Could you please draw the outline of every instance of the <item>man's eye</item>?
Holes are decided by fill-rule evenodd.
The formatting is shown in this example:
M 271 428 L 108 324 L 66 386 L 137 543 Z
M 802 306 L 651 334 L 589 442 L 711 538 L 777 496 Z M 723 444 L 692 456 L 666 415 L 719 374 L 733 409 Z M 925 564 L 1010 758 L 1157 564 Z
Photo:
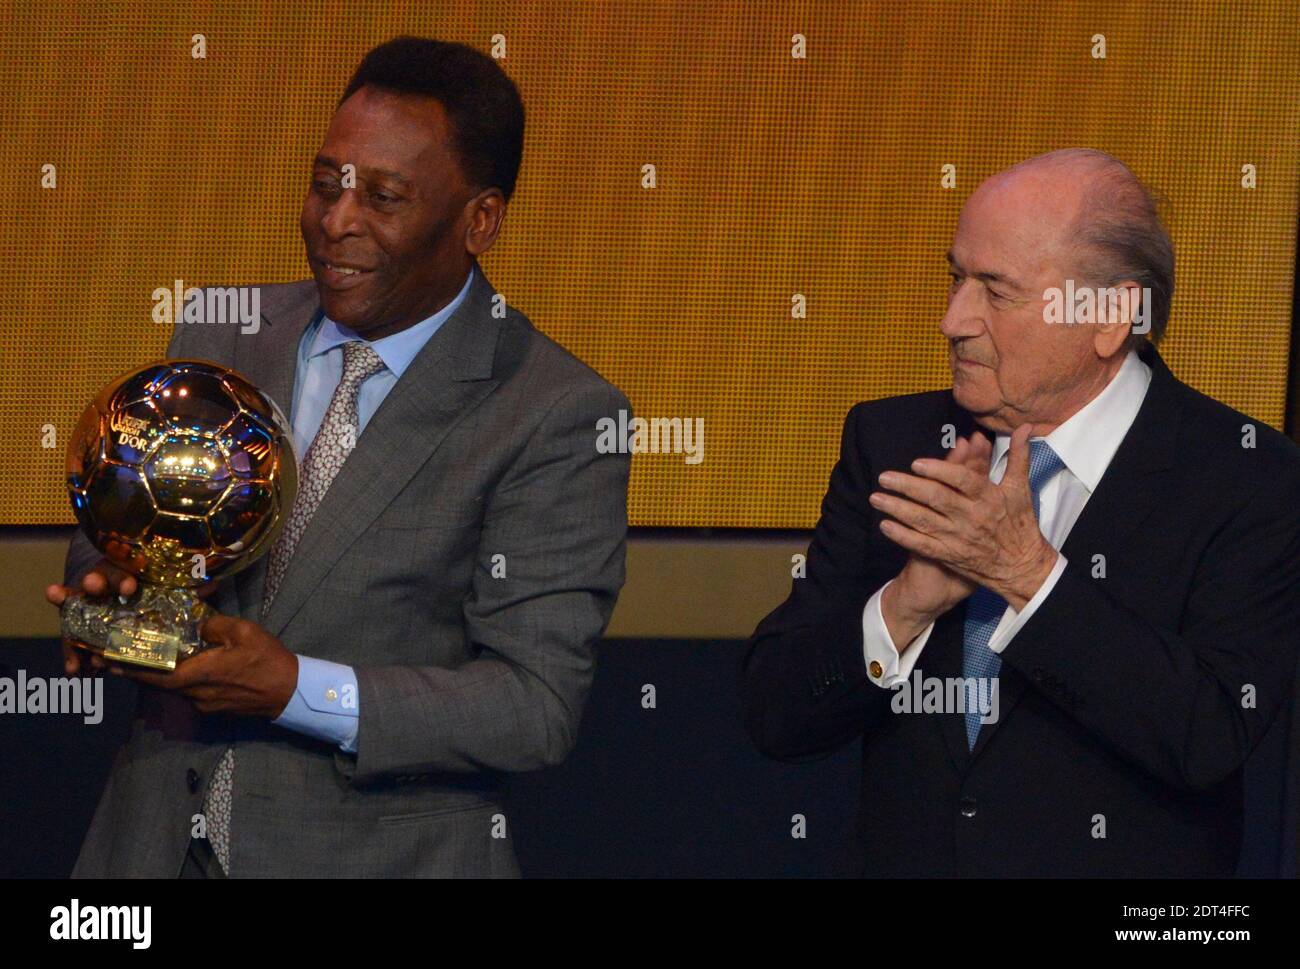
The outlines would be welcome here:
M 398 197 L 390 195 L 386 193 L 374 193 L 372 197 L 377 201 L 383 204 L 386 204 L 399 201 Z
M 334 182 L 320 179 L 315 179 L 312 184 L 315 190 L 327 194 L 337 191 L 337 186 Z
M 994 290 L 990 289 L 989 288 L 988 292 L 991 298 L 1001 301 L 1004 301 L 1008 299 L 1008 297 Z

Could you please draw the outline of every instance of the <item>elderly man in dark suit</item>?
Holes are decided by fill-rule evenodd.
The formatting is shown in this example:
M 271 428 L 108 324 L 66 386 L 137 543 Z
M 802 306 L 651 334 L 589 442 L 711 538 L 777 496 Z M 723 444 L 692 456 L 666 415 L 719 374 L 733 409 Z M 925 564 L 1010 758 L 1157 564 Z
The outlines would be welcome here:
M 863 755 L 859 832 L 861 871 L 871 876 L 1221 876 L 1233 874 L 1242 838 L 1242 766 L 1289 696 L 1300 638 L 1300 450 L 1282 435 L 1177 381 L 1156 350 L 1173 294 L 1173 253 L 1149 192 L 1123 164 L 1101 152 L 1071 149 L 1028 160 L 982 183 L 962 211 L 948 258 L 952 282 L 941 330 L 949 343 L 952 389 L 862 403 L 851 409 L 807 562 L 788 599 L 757 627 L 743 669 L 743 690 L 748 732 L 766 754 L 789 761 L 818 757 L 860 737 Z
M 74 871 L 77 876 L 510 876 L 518 873 L 500 793 L 501 774 L 555 765 L 571 750 L 593 673 L 594 653 L 623 581 L 628 455 L 597 452 L 597 422 L 629 406 L 622 394 L 505 305 L 476 262 L 497 238 L 523 155 L 523 109 L 516 88 L 491 58 L 462 45 L 401 37 L 369 53 L 346 88 L 315 161 L 300 224 L 314 280 L 262 288 L 263 324 L 257 332 L 177 322 L 168 357 L 208 359 L 235 368 L 290 411 L 301 465 L 299 495 L 278 543 L 257 565 L 217 584 L 208 601 L 223 614 L 206 622 L 201 634 L 215 645 L 166 673 L 129 672 L 143 686 L 133 733 L 117 759 Z M 77 585 L 94 594 L 136 587 L 79 536 L 71 547 L 64 582 L 46 592 L 55 604 Z M 70 673 L 84 657 L 65 644 Z

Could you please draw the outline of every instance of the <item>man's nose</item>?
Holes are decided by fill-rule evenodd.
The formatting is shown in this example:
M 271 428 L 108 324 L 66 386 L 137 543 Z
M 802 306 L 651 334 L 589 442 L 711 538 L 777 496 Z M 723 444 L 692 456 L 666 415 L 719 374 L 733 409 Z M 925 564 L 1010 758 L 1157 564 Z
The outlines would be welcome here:
M 984 332 L 986 328 L 978 292 L 980 284 L 970 279 L 965 279 L 958 287 L 951 297 L 940 327 L 941 333 L 950 340 L 976 336 Z
M 342 238 L 348 235 L 360 233 L 361 222 L 360 217 L 361 207 L 357 200 L 357 189 L 347 189 L 340 192 L 339 196 L 327 209 L 321 221 L 322 228 L 328 237 L 332 239 Z

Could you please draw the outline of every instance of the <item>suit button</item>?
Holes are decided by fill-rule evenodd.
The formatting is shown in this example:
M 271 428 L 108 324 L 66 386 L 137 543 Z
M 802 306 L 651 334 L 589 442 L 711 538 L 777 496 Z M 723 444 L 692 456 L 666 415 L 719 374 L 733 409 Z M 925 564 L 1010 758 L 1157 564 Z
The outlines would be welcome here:
M 186 780 L 188 788 L 191 793 L 196 793 L 199 787 L 200 776 L 193 768 L 187 769 Z
M 977 803 L 976 798 L 969 796 L 963 796 L 960 802 L 960 808 L 962 816 L 970 819 L 976 815 Z
M 873 679 L 880 679 L 883 673 L 883 668 L 878 661 L 873 660 L 869 666 L 869 673 Z

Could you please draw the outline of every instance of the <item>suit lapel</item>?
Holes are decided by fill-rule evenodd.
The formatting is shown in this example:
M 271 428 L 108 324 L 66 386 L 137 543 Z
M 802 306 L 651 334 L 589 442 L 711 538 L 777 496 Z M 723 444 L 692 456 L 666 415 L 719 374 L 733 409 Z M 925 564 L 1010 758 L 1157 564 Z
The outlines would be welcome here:
M 280 408 L 286 418 L 291 421 L 297 357 L 302 335 L 315 319 L 319 309 L 316 287 L 312 284 L 299 286 L 292 300 L 276 311 L 276 319 L 272 320 L 264 313 L 262 331 L 252 338 L 236 337 L 234 368 L 251 381 Z
M 319 313 L 318 293 L 314 282 L 306 282 L 296 287 L 292 298 L 284 305 L 276 308 L 273 320 L 264 312 L 262 317 L 263 327 L 255 336 L 247 337 L 240 334 L 235 337 L 234 369 L 246 377 L 279 407 L 287 420 L 291 421 L 297 359 L 301 337 Z M 269 549 L 255 563 L 234 576 L 235 592 L 241 615 L 256 622 L 269 556 Z M 287 519 L 289 511 L 286 507 L 282 513 Z
M 1152 370 L 1151 382 L 1138 414 L 1107 469 L 1070 532 L 1061 552 L 1074 568 L 1090 568 L 1093 555 L 1108 549 L 1121 547 L 1153 511 L 1160 495 L 1166 491 L 1157 478 L 1175 467 L 1182 409 L 1178 398 L 1181 386 L 1152 345 L 1144 342 L 1138 355 Z M 978 757 L 999 725 L 1003 723 L 1030 686 L 1026 677 L 1003 663 L 999 681 L 999 719 L 982 727 L 969 758 Z M 946 718 L 956 722 L 949 725 L 949 733 L 959 732 L 957 739 L 963 752 L 967 750 L 963 718 L 958 715 Z M 956 632 L 957 656 L 961 655 L 965 610 Z
M 490 313 L 494 290 L 478 266 L 466 299 L 425 344 L 367 424 L 304 531 L 268 613 L 259 622 L 273 635 L 279 635 L 345 550 L 355 542 L 436 450 L 456 422 L 497 385 L 491 374 L 501 322 Z M 296 305 L 286 318 L 288 335 L 272 341 L 266 361 L 246 360 L 246 374 L 280 402 L 291 403 L 299 339 L 317 311 L 319 302 L 313 297 L 310 311 Z M 241 576 L 240 603 L 245 617 L 259 621 L 268 554 Z

